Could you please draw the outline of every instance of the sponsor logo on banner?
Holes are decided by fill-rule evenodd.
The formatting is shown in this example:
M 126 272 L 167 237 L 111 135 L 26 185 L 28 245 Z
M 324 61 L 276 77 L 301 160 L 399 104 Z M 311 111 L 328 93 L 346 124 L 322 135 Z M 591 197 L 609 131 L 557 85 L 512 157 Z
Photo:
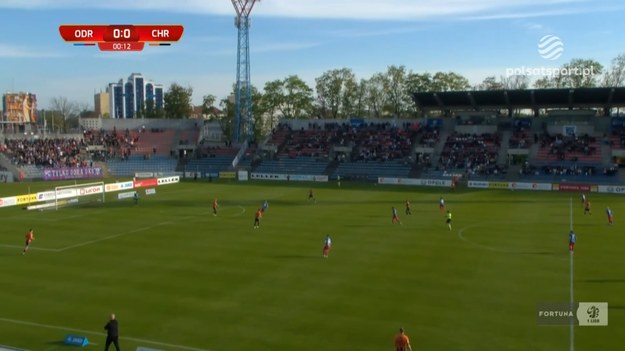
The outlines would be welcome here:
M 37 202 L 37 194 L 29 194 L 25 195 L 19 195 L 15 197 L 16 199 L 16 204 L 18 205 L 29 204 L 27 203 Z
M 105 184 L 105 192 L 110 192 L 119 191 L 120 189 L 118 183 L 111 183 L 109 184 Z
M 17 204 L 17 200 L 16 197 L 3 197 L 5 198 L 0 198 L 0 207 L 3 207 L 14 206 Z
M 132 181 L 127 181 L 129 182 L 124 182 L 110 183 L 105 185 L 105 192 L 113 192 L 128 189 L 132 189 L 134 186 Z
M 625 186 L 611 185 L 608 186 L 600 185 L 598 187 L 598 192 L 603 193 L 625 194 Z
M 136 172 L 135 174 L 135 178 L 150 178 L 154 177 L 154 173 L 150 172 Z
M 608 302 L 580 302 L 575 304 L 565 303 L 541 303 L 536 306 L 536 316 L 537 324 L 542 325 L 569 325 L 573 323 L 580 326 L 608 326 Z
M 43 172 L 43 176 L 44 180 L 58 180 L 73 179 L 96 178 L 102 178 L 103 176 L 102 169 L 99 167 L 77 167 L 73 168 L 45 168 Z
M 529 183 L 517 182 L 513 182 L 509 184 L 510 188 L 510 189 L 517 190 L 532 190 L 536 191 L 541 190 L 550 191 L 552 188 L 551 184 L 547 183 Z
M 248 171 L 244 170 L 239 170 L 238 173 L 238 180 L 241 181 L 248 181 L 249 179 L 249 175 Z
M 483 181 L 469 181 L 468 183 L 468 187 L 471 188 L 489 188 L 489 182 Z
M 222 171 L 220 172 L 219 173 L 219 178 L 224 179 L 236 179 L 236 172 L 232 171 Z
M 451 180 L 430 179 L 417 179 L 418 183 L 417 185 L 425 186 L 440 187 L 450 187 L 452 182 Z
M 283 174 L 279 174 L 261 173 L 251 173 L 251 179 L 258 180 L 287 180 L 287 175 Z
M 135 188 L 148 187 L 157 186 L 158 184 L 158 180 L 155 178 L 151 178 L 149 179 L 145 179 L 135 180 L 133 186 Z
M 177 183 L 180 181 L 180 177 L 178 176 L 173 176 L 169 177 L 157 178 L 157 185 L 161 185 Z
M 80 196 L 84 196 L 94 194 L 102 193 L 103 191 L 103 187 L 101 186 L 92 186 L 90 187 L 79 188 L 78 191 L 78 195 Z
M 119 200 L 128 198 L 132 198 L 134 197 L 136 192 L 134 191 L 130 191 L 132 192 L 126 192 L 120 193 L 118 194 L 118 198 Z
M 155 195 L 156 193 L 156 189 L 154 188 L 148 188 L 150 189 L 145 189 L 145 194 L 148 195 Z
M 64 339 L 64 344 L 67 345 L 80 347 L 84 347 L 88 345 L 89 343 L 87 337 L 78 335 L 66 335 Z
M 580 326 L 608 326 L 608 302 L 580 302 L 577 311 L 576 315 Z
M 401 178 L 396 178 L 378 177 L 378 183 L 381 184 L 408 185 L 415 186 L 420 186 L 443 187 L 447 187 L 451 186 L 451 180 L 431 179 L 423 179 Z
M 501 189 L 508 189 L 509 187 L 509 183 L 507 182 L 488 182 L 488 188 Z
M 582 191 L 586 192 L 591 191 L 592 188 L 591 185 L 585 184 L 577 184 L 561 183 L 559 184 L 554 184 L 554 190 L 561 191 L 565 191 L 578 192 Z
M 328 182 L 328 176 L 326 175 L 316 175 L 314 176 L 313 177 L 313 181 L 318 182 Z
M 4 207 L 13 206 L 17 204 L 16 198 L 14 197 L 3 197 L 5 198 L 0 198 L 0 207 Z
M 56 198 L 56 194 L 55 191 L 44 191 L 46 192 L 41 192 L 37 193 L 37 201 L 46 201 L 53 200 Z

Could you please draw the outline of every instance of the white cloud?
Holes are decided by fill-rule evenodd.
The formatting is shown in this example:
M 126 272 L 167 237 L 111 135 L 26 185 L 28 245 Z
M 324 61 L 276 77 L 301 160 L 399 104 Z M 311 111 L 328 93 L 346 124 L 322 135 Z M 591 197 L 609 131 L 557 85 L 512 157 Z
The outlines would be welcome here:
M 253 15 L 277 17 L 304 18 L 387 20 L 423 20 L 446 19 L 485 19 L 516 18 L 559 15 L 585 12 L 591 9 L 598 11 L 609 11 L 611 6 L 624 7 L 618 0 L 505 0 L 372 0 L 272 0 L 257 3 L 253 10 Z M 223 0 L 149 0 L 135 1 L 119 0 L 97 1 L 71 0 L 2 0 L 0 7 L 9 8 L 39 9 L 62 8 L 76 9 L 93 8 L 120 10 L 145 10 L 233 16 L 235 12 L 231 2 Z
M 0 58 L 48 58 L 61 57 L 65 55 L 57 52 L 48 51 L 44 51 L 40 49 L 32 47 L 19 46 L 12 44 L 0 43 Z

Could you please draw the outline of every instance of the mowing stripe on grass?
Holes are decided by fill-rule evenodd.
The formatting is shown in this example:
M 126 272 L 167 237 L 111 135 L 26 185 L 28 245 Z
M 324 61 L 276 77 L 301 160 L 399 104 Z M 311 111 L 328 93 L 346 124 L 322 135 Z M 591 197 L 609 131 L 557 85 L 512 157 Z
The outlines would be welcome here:
M 11 319 L 5 318 L 0 318 L 0 322 L 10 323 L 43 328 L 50 329 L 87 334 L 94 335 L 102 336 L 106 336 L 106 333 L 68 327 L 51 325 L 20 320 Z M 196 351 L 210 351 L 210 350 L 174 344 L 167 343 L 139 338 L 120 336 L 120 339 L 134 342 L 139 343 L 143 343 L 161 346 L 174 348 L 183 350 Z

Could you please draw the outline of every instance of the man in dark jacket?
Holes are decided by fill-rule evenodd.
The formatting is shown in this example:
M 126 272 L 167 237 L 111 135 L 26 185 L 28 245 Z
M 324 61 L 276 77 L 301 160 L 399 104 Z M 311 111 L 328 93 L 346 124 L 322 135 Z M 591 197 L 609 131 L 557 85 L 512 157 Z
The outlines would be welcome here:
M 118 330 L 118 322 L 116 318 L 115 314 L 111 314 L 110 321 L 105 325 L 104 329 L 107 330 L 107 335 L 105 347 L 105 351 L 108 351 L 111 343 L 115 344 L 115 350 L 120 351 L 120 349 L 118 341 L 119 337 Z

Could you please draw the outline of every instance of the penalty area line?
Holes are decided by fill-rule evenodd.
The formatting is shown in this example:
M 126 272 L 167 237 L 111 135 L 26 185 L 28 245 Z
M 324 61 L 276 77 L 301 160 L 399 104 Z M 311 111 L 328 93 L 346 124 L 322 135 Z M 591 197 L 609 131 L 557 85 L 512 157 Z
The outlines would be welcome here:
M 62 248 L 57 250 L 57 252 L 62 252 L 76 248 L 81 247 L 100 242 L 112 239 L 126 235 L 130 234 L 144 231 L 155 228 L 161 226 L 170 224 L 174 224 L 182 220 L 186 220 L 192 217 L 188 216 L 183 218 L 182 218 L 177 221 L 166 221 L 158 223 L 153 225 L 135 229 L 115 234 L 100 238 L 80 243 L 68 246 Z
M 0 318 L 0 322 L 3 322 L 42 328 L 72 332 L 101 336 L 106 336 L 106 333 L 87 330 L 46 324 L 31 322 L 27 321 L 4 318 Z M 210 350 L 162 342 L 132 337 L 120 336 L 119 338 L 122 340 L 126 340 L 138 343 L 143 343 L 160 346 L 192 351 L 210 351 Z
M 31 246 L 29 247 L 29 251 L 32 250 L 42 251 L 53 252 L 59 252 L 59 249 L 55 249 L 39 247 Z M 25 247 L 24 246 L 5 244 L 0 244 L 0 247 L 4 248 L 17 249 L 22 249 Z

